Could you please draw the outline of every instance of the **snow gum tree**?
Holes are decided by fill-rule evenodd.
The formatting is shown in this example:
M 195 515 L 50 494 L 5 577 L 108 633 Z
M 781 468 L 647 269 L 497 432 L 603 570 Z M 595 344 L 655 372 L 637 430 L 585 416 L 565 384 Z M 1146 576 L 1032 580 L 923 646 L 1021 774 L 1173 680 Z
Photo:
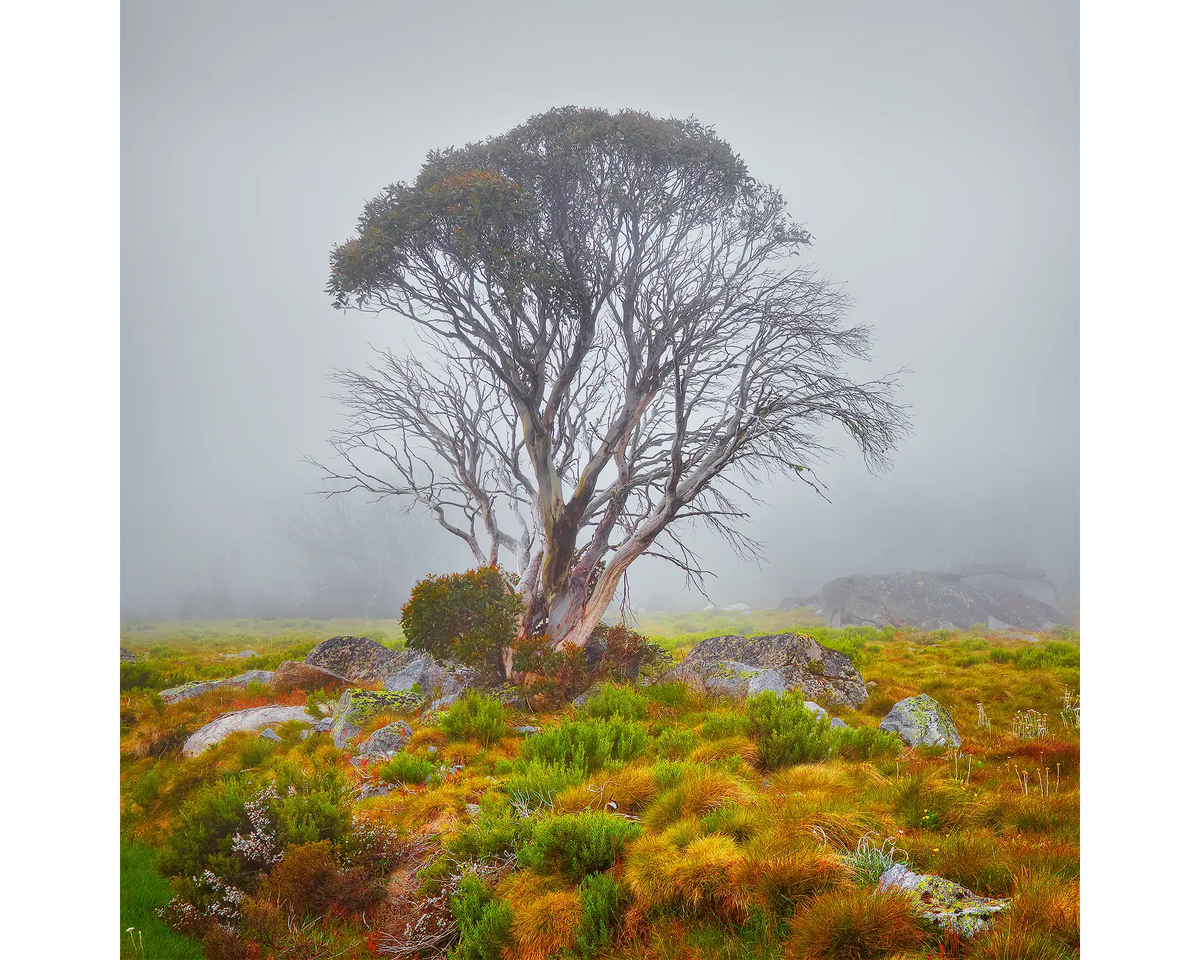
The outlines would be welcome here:
M 823 444 L 830 423 L 846 429 L 873 469 L 883 468 L 906 423 L 890 377 L 861 383 L 845 374 L 847 358 L 867 358 L 869 331 L 845 323 L 845 293 L 798 259 L 813 238 L 790 218 L 779 190 L 753 179 L 739 155 L 699 122 L 568 107 L 547 112 L 489 141 L 430 153 L 414 182 L 393 184 L 366 205 L 353 238 L 333 249 L 328 290 L 336 307 L 391 312 L 412 323 L 452 370 L 478 379 L 491 401 L 488 417 L 463 417 L 462 430 L 481 420 L 495 441 L 475 466 L 495 484 L 474 484 L 469 512 L 500 525 L 491 493 L 531 521 L 521 587 L 527 600 L 520 633 L 548 635 L 558 646 L 584 643 L 610 603 L 631 563 L 644 554 L 666 557 L 695 579 L 704 572 L 680 535 L 688 524 L 707 523 L 744 555 L 758 548 L 739 528 L 748 487 L 774 471 L 804 471 L 827 450 Z M 421 401 L 376 377 L 355 396 L 361 411 Z M 366 468 L 353 463 L 341 476 L 361 485 Z M 368 426 L 357 431 L 379 451 L 379 430 Z M 411 426 L 395 445 L 415 441 Z M 511 427 L 517 446 L 505 442 L 505 426 Z

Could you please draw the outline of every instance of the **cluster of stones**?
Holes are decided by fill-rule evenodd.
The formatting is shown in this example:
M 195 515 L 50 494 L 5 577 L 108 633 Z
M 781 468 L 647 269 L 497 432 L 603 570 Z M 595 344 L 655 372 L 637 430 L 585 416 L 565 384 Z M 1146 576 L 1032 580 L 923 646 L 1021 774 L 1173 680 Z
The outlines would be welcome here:
M 190 756 L 220 742 L 233 732 L 259 730 L 266 739 L 280 739 L 270 727 L 293 720 L 306 724 L 311 732 L 330 732 L 337 747 L 344 750 L 372 718 L 384 710 L 411 710 L 433 699 L 431 710 L 445 709 L 478 680 L 474 672 L 458 664 L 441 664 L 422 651 L 393 651 L 370 639 L 361 637 L 335 637 L 321 643 L 301 662 L 285 661 L 274 671 L 253 671 L 220 680 L 193 682 L 161 692 L 164 702 L 174 703 L 222 687 L 244 687 L 253 682 L 265 684 L 279 694 L 295 690 L 340 689 L 344 690 L 329 718 L 315 719 L 302 707 L 269 706 L 225 713 L 192 734 L 182 747 L 184 755 Z M 413 733 L 401 720 L 406 736 L 395 723 L 376 732 L 362 747 L 368 755 L 391 756 Z M 365 690 L 358 684 L 381 684 L 384 690 Z

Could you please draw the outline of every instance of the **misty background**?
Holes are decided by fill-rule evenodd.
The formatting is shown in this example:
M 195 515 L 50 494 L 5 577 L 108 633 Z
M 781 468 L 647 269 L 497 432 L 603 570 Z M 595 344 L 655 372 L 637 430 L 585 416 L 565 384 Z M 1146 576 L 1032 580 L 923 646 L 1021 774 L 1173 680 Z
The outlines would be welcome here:
M 310 495 L 322 481 L 304 457 L 331 458 L 326 439 L 341 417 L 327 375 L 337 367 L 364 368 L 377 348 L 405 349 L 402 319 L 333 311 L 324 292 L 330 248 L 350 235 L 364 202 L 392 182 L 415 177 L 428 150 L 494 136 L 551 107 L 571 104 L 700 118 L 743 155 L 753 175 L 781 188 L 793 214 L 816 238 L 807 258 L 854 296 L 852 320 L 874 327 L 874 376 L 907 367 L 901 395 L 914 425 L 890 472 L 874 478 L 844 439 L 844 456 L 817 468 L 832 504 L 798 481 L 764 484 L 747 528 L 767 555 L 762 567 L 739 562 L 717 540 L 692 538 L 715 577 L 707 587 L 713 602 L 769 607 L 841 575 L 949 567 L 957 562 L 1018 558 L 1047 570 L 1065 598 L 1077 598 L 1079 582 L 1079 71 L 1077 6 L 1069 3 L 740 3 L 460 6 L 442 11 L 405 3 L 183 3 L 139 0 L 122 4 L 121 607 L 123 618 L 215 613 L 392 616 L 421 575 L 473 566 L 468 551 L 424 517 L 362 500 L 325 504 Z M 632 599 L 643 606 L 702 607 L 669 566 L 644 557 L 630 571 Z

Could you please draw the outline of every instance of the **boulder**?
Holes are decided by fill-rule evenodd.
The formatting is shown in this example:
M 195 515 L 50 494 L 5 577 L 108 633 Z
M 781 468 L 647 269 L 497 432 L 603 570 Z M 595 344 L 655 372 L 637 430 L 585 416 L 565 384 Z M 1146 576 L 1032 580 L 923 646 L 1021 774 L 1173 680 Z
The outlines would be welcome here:
M 370 638 L 343 636 L 328 639 L 317 645 L 306 657 L 304 663 L 323 669 L 357 683 L 383 682 L 388 677 L 400 670 L 412 657 L 412 651 L 399 652 L 391 650 Z
M 734 661 L 729 661 L 720 664 L 704 681 L 703 685 L 706 693 L 742 698 L 754 696 L 772 689 L 778 696 L 787 690 L 787 685 L 779 671 L 773 668 L 760 668 Z
M 265 727 L 260 730 L 260 737 L 275 742 L 281 742 L 282 738 L 269 727 Z
M 1012 628 L 1043 631 L 1067 620 L 1062 611 L 1037 599 L 978 583 L 972 584 L 959 574 L 937 571 L 886 575 L 858 575 L 836 579 L 824 585 L 821 602 L 826 626 L 838 627 L 853 625 L 893 626 L 925 630 L 944 628 L 968 629 L 975 623 L 998 622 Z
M 137 656 L 131 651 L 121 646 L 120 651 L 120 661 L 123 663 L 129 663 L 136 662 Z
M 814 595 L 808 595 L 789 597 L 783 599 L 780 603 L 778 609 L 785 612 L 805 607 L 818 608 L 821 603 L 821 597 L 819 593 Z
M 830 729 L 848 728 L 848 725 L 844 721 L 839 718 L 833 718 L 830 722 Z
M 234 653 L 221 654 L 220 657 L 228 659 L 245 659 L 257 656 L 259 655 L 253 650 L 249 649 Z
M 195 681 L 161 691 L 160 696 L 165 703 L 175 703 L 209 691 L 225 687 L 244 688 L 251 682 L 269 685 L 273 678 L 273 671 L 259 670 L 251 670 L 234 677 L 210 681 Z
M 802 690 L 807 699 L 858 707 L 867 698 L 867 692 L 862 678 L 848 656 L 823 646 L 811 637 L 799 634 L 784 633 L 754 638 L 737 635 L 708 638 L 694 646 L 680 665 L 663 675 L 664 682 L 681 682 L 710 693 L 728 693 L 733 688 L 735 695 L 741 695 L 739 685 L 730 685 L 731 675 L 746 681 L 746 695 L 772 688 L 779 694 L 785 690 Z
M 281 662 L 275 671 L 270 684 L 273 690 L 287 692 L 297 689 L 308 691 L 333 687 L 341 688 L 349 684 L 348 678 L 321 667 L 305 662 L 289 661 Z
M 880 722 L 880 729 L 897 733 L 908 746 L 944 746 L 961 747 L 962 740 L 947 710 L 926 694 L 920 694 L 903 700 L 895 704 L 890 711 Z
M 963 937 L 971 937 L 987 924 L 993 916 L 1008 907 L 1007 901 L 983 897 L 956 883 L 941 877 L 914 873 L 902 864 L 895 864 L 881 876 L 877 889 L 883 891 L 891 889 L 910 893 L 920 914 L 941 927 L 954 927 Z
M 372 733 L 360 748 L 360 755 L 388 758 L 398 752 L 403 751 L 406 745 L 413 735 L 413 730 L 405 721 L 398 720 Z
M 383 710 L 406 711 L 418 706 L 421 698 L 409 693 L 386 691 L 371 691 L 359 689 L 346 689 L 337 703 L 332 714 L 330 731 L 336 746 L 343 750 L 349 741 L 360 733 L 364 724 Z
M 243 731 L 255 732 L 264 727 L 297 720 L 311 726 L 312 718 L 307 715 L 303 706 L 264 706 L 226 713 L 192 733 L 184 743 L 181 749 L 183 756 L 193 756 L 222 741 L 232 733 Z
M 405 650 L 394 665 L 394 670 L 382 680 L 385 689 L 396 692 L 409 693 L 416 684 L 425 699 L 438 697 L 438 703 L 447 706 L 455 701 L 472 686 L 480 685 L 480 678 L 475 671 L 455 662 L 437 662 L 427 651 Z
M 957 566 L 953 571 L 962 577 L 962 582 L 969 586 L 997 590 L 1004 593 L 1015 593 L 1038 601 L 1060 610 L 1057 590 L 1047 574 L 1020 561 L 1005 560 L 998 563 L 973 563 Z

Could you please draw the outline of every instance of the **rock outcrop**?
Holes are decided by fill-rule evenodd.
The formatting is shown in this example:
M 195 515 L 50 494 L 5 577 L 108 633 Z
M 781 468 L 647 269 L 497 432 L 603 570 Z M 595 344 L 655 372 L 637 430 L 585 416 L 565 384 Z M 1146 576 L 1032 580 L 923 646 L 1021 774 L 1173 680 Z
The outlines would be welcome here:
M 861 676 L 846 655 L 823 646 L 809 636 L 789 633 L 752 638 L 737 635 L 708 638 L 694 646 L 682 663 L 664 675 L 664 681 L 685 683 L 699 691 L 752 696 L 752 690 L 776 689 L 803 690 L 806 699 L 858 707 L 867 698 L 867 692 Z M 745 694 L 741 692 L 741 681 L 745 681 Z
M 475 671 L 458 663 L 436 661 L 425 651 L 415 650 L 393 651 L 371 639 L 359 637 L 336 637 L 322 642 L 304 659 L 306 665 L 320 668 L 356 684 L 380 683 L 389 691 L 408 694 L 416 683 L 425 699 L 439 698 L 439 703 L 444 706 L 454 701 L 471 686 L 479 685 L 480 679 Z
M 296 689 L 308 691 L 332 687 L 339 688 L 347 685 L 351 682 L 345 677 L 324 668 L 306 662 L 284 661 L 275 670 L 270 685 L 275 691 L 288 692 Z
M 1005 560 L 999 563 L 980 563 L 962 564 L 953 571 L 962 577 L 962 582 L 969 586 L 1025 596 L 1060 610 L 1057 590 L 1046 573 L 1018 561 Z
M 961 747 L 962 740 L 948 711 L 927 694 L 921 694 L 897 702 L 880 723 L 880 729 L 896 733 L 908 746 L 944 746 Z
M 209 691 L 225 687 L 244 688 L 251 682 L 269 685 L 273 678 L 273 672 L 264 670 L 251 670 L 237 676 L 210 681 L 195 681 L 161 691 L 160 696 L 165 703 L 175 703 Z
M 391 650 L 376 641 L 363 637 L 342 636 L 328 639 L 317 645 L 306 657 L 304 663 L 331 672 L 356 683 L 383 682 L 389 676 L 402 669 L 413 656 L 410 651 L 400 652 Z
M 120 651 L 120 661 L 123 663 L 129 663 L 136 662 L 137 656 L 131 651 L 121 646 Z
M 181 749 L 183 756 L 193 756 L 220 742 L 233 733 L 241 731 L 258 731 L 265 727 L 295 720 L 311 725 L 313 721 L 302 706 L 264 706 L 224 714 L 192 733 L 184 743 Z
M 359 752 L 361 756 L 372 756 L 386 759 L 403 750 L 413 735 L 413 729 L 404 720 L 397 720 L 375 731 L 362 745 Z
M 420 703 L 422 698 L 409 693 L 386 691 L 371 691 L 359 689 L 347 689 L 342 695 L 335 707 L 331 717 L 332 723 L 330 730 L 335 746 L 343 750 L 350 740 L 361 733 L 363 726 L 373 717 L 386 710 L 397 711 L 411 710 Z
M 819 609 L 821 605 L 821 594 L 798 596 L 784 598 L 780 603 L 778 609 L 785 612 L 804 607 Z
M 878 891 L 895 890 L 907 892 L 913 897 L 918 911 L 927 919 L 942 927 L 953 927 L 964 937 L 973 936 L 997 914 L 1008 907 L 1007 902 L 983 897 L 954 882 L 941 877 L 914 873 L 902 864 L 895 864 L 882 875 L 877 887 Z
M 967 629 L 977 623 L 986 623 L 992 629 L 1048 630 L 1067 619 L 1061 610 L 1030 596 L 1005 591 L 978 581 L 973 583 L 961 574 L 934 571 L 887 575 L 858 575 L 840 578 L 826 584 L 822 591 L 822 608 L 826 626 L 864 625 L 906 627 L 921 630 L 948 628 Z

